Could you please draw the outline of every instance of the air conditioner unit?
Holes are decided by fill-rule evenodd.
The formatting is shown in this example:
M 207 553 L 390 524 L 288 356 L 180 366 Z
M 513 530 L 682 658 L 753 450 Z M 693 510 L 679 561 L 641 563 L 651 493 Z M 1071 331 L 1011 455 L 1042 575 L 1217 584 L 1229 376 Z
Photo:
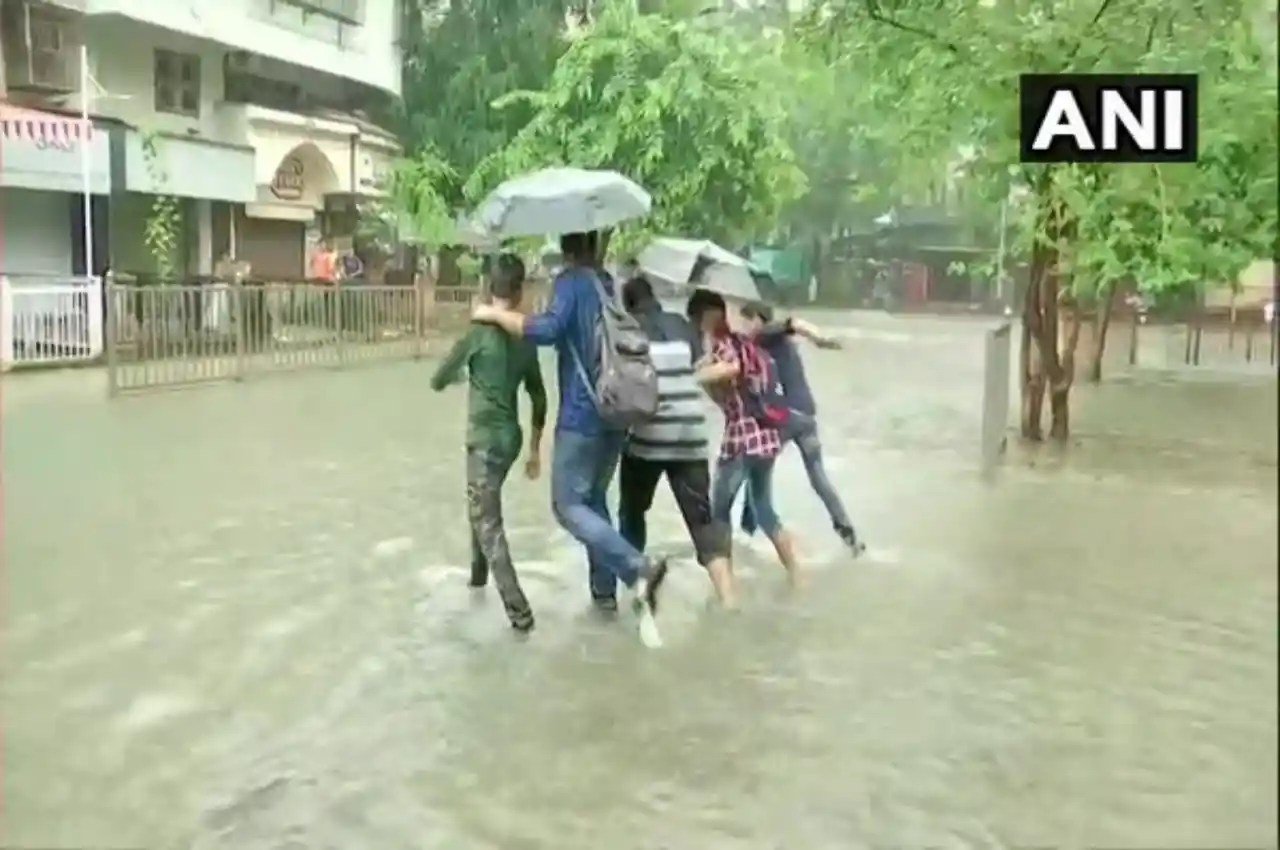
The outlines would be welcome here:
M 57 93 L 68 93 L 78 89 L 79 61 L 78 41 L 71 20 L 54 12 L 48 7 L 35 6 L 29 1 L 17 6 L 9 6 L 3 22 L 5 69 L 8 87 L 12 89 Z

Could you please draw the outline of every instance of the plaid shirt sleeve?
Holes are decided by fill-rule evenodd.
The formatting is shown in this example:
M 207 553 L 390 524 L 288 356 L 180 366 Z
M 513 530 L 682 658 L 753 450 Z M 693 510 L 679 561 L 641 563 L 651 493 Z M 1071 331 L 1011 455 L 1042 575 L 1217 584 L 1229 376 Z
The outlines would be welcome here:
M 741 366 L 736 346 L 733 345 L 730 336 L 716 340 L 711 353 L 711 359 L 716 362 L 721 362 L 738 366 L 741 368 Z

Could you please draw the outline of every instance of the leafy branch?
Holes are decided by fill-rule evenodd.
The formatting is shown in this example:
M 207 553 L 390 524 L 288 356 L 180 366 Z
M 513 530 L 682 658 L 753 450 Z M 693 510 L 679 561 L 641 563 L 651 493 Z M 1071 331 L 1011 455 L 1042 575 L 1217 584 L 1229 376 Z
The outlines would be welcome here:
M 144 228 L 144 242 L 155 263 L 157 274 L 163 282 L 172 282 L 177 276 L 177 254 L 179 247 L 181 224 L 181 210 L 179 202 L 175 196 L 163 192 L 161 188 L 168 184 L 169 176 L 160 164 L 157 143 L 157 134 L 153 131 L 142 131 L 140 135 L 145 164 L 153 187 L 156 191 Z

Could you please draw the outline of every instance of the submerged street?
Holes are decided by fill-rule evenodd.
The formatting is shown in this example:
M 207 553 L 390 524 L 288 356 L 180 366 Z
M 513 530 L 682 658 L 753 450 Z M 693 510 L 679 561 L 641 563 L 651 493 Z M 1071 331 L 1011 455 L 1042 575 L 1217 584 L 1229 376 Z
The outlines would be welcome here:
M 652 515 L 651 548 L 679 556 L 660 617 L 666 648 L 645 651 L 628 616 L 609 624 L 589 611 L 581 552 L 552 519 L 546 482 L 513 477 L 505 506 L 512 551 L 539 625 L 526 643 L 513 639 L 494 592 L 476 598 L 466 587 L 468 541 L 462 493 L 465 389 L 437 395 L 427 387 L 434 360 L 283 377 L 106 402 L 97 370 L 3 378 L 4 581 L 0 699 L 4 807 L 0 846 L 364 850 L 845 848 L 867 846 L 1275 846 L 1277 811 L 1277 392 L 1275 378 L 1113 370 L 1104 385 L 1074 389 L 1075 443 L 1067 450 L 1014 448 L 993 483 L 977 474 L 983 322 L 815 312 L 845 342 L 844 352 L 805 350 L 831 473 L 871 548 L 865 560 L 847 560 L 791 448 L 779 463 L 777 503 L 783 522 L 799 531 L 811 587 L 793 597 L 764 540 L 735 537 L 744 606 L 734 615 L 708 609 L 709 589 L 665 488 Z

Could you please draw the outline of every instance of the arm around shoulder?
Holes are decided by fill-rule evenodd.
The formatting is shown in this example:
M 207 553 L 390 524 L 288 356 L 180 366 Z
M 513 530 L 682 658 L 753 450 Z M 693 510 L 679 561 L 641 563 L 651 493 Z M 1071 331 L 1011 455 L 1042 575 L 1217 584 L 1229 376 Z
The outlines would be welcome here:
M 556 280 L 550 302 L 545 311 L 525 318 L 523 322 L 523 336 L 540 346 L 552 345 L 563 338 L 571 324 L 576 304 L 575 289 L 571 280 L 561 277 Z

